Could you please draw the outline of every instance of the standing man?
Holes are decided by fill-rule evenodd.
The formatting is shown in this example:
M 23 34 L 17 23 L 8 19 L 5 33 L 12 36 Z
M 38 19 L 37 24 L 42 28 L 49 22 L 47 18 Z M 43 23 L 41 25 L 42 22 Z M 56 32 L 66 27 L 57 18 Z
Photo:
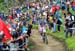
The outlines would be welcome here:
M 72 18 L 71 13 L 68 13 L 66 19 L 66 24 L 65 22 L 66 30 L 66 39 L 68 37 L 68 33 L 70 33 L 70 37 L 72 37 L 72 29 L 69 28 L 72 28 L 73 24 L 72 23 Z

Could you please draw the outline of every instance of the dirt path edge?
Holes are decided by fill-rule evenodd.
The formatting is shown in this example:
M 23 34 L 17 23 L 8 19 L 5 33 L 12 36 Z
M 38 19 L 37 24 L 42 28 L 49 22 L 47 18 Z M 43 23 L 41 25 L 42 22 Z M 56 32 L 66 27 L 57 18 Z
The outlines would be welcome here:
M 56 40 L 62 43 L 65 49 L 65 51 L 73 51 L 73 49 L 69 49 L 66 42 L 65 43 L 65 39 L 62 39 L 52 35 L 48 33 L 46 34 L 48 34 L 54 38 Z

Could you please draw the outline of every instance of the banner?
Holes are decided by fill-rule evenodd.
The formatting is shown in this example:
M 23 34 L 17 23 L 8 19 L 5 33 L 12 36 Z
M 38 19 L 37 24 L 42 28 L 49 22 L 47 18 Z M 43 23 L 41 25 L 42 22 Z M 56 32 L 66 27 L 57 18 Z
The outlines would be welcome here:
M 0 19 L 0 30 L 3 31 L 4 35 L 3 42 L 6 42 L 7 40 L 11 40 L 12 37 L 6 25 L 3 20 Z

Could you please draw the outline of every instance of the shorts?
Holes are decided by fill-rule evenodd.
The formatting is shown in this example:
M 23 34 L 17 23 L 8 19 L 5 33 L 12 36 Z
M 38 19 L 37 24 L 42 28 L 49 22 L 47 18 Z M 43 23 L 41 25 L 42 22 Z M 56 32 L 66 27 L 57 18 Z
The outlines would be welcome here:
M 51 27 L 53 27 L 53 23 L 51 23 Z

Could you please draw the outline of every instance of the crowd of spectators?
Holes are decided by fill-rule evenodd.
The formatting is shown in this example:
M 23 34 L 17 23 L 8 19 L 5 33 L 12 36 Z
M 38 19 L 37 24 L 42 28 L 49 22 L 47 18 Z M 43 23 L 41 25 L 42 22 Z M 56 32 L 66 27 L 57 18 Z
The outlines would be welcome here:
M 44 23 L 45 26 L 45 24 L 48 25 L 49 29 L 53 32 L 61 32 L 61 25 L 64 29 L 65 35 L 66 39 L 68 37 L 68 33 L 70 32 L 70 36 L 72 37 L 75 29 L 75 15 L 73 15 L 70 11 L 71 7 L 74 12 L 75 10 L 75 0 L 72 1 L 68 0 L 50 0 L 50 1 L 42 3 L 43 2 L 38 2 L 24 3 L 21 5 L 16 6 L 16 7 L 11 9 L 10 7 L 9 11 L 9 15 L 6 16 L 4 13 L 0 13 L 0 21 L 4 21 L 4 23 L 1 22 L 0 26 L 1 26 L 0 29 L 0 51 L 5 51 L 3 50 L 11 51 L 15 51 L 13 50 L 19 51 L 23 51 L 23 47 L 25 51 L 29 50 L 28 49 L 28 46 L 29 38 L 31 34 L 31 31 L 32 27 L 31 23 L 34 24 L 39 24 Z M 6 38 L 7 40 L 4 42 L 2 41 L 5 36 L 6 31 L 5 33 L 4 29 L 5 28 L 1 29 L 2 26 L 1 25 L 5 23 L 6 24 L 7 30 L 11 35 L 11 40 L 9 40 Z M 62 13 L 62 14 L 61 16 L 60 10 Z M 62 16 L 63 14 L 64 16 L 63 18 Z

